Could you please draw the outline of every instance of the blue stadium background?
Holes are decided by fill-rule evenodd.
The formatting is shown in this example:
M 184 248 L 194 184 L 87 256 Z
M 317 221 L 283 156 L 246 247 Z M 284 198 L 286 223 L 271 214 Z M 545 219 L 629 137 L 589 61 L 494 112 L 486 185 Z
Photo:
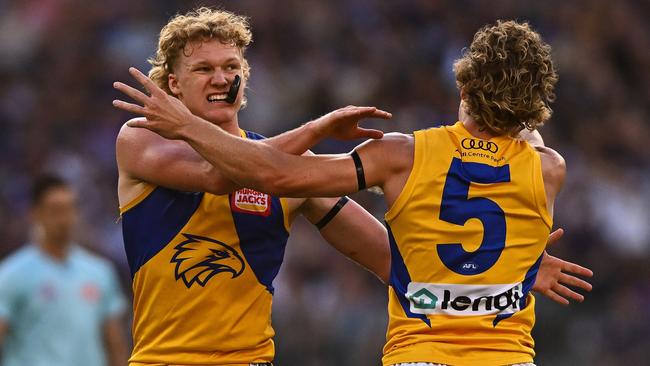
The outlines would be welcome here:
M 269 136 L 281 132 L 335 108 L 349 104 L 375 105 L 394 113 L 393 121 L 375 126 L 405 132 L 455 121 L 458 96 L 451 67 L 480 25 L 499 19 L 529 20 L 553 47 L 560 75 L 553 118 L 541 131 L 548 145 L 560 151 L 568 162 L 568 181 L 556 207 L 556 225 L 566 228 L 565 239 L 550 252 L 593 268 L 594 289 L 583 304 L 562 307 L 543 299 L 539 301 L 536 335 L 539 365 L 643 365 L 650 357 L 650 157 L 650 2 L 629 0 L 609 1 L 454 1 L 306 0 L 210 2 L 142 0 L 89 1 L 85 0 L 0 0 L 0 258 L 5 256 L 29 239 L 28 202 L 31 179 L 42 171 L 58 172 L 70 180 L 82 194 L 83 228 L 79 233 L 79 241 L 111 259 L 122 272 L 126 292 L 130 290 L 117 210 L 114 141 L 121 124 L 130 117 L 110 106 L 116 95 L 111 85 L 114 80 L 130 81 L 127 66 L 149 69 L 145 61 L 155 50 L 157 32 L 171 16 L 199 5 L 217 5 L 250 17 L 255 39 L 247 55 L 252 67 L 248 106 L 240 115 L 241 126 Z M 274 316 L 279 365 L 378 365 L 386 322 L 386 291 L 376 279 L 330 249 L 304 220 L 296 223 L 282 272 L 276 281 Z M 386 210 L 381 198 L 365 192 L 354 197 L 379 218 Z M 347 152 L 354 144 L 329 141 L 317 147 L 316 152 Z

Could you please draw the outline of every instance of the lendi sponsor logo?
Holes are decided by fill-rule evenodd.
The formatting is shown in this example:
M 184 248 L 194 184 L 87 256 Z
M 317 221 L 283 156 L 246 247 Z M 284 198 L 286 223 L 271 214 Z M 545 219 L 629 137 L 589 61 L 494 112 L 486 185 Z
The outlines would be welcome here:
M 270 195 L 250 189 L 244 188 L 233 193 L 231 200 L 231 205 L 234 210 L 239 212 L 248 213 L 266 216 L 270 215 L 271 199 Z
M 489 141 L 476 139 L 466 138 L 461 141 L 461 146 L 465 149 L 476 149 L 490 152 L 495 154 L 498 150 L 498 146 L 496 143 Z
M 435 309 L 438 302 L 438 298 L 432 293 L 425 288 L 422 288 L 414 293 L 411 297 L 413 304 L 416 308 L 423 309 Z
M 460 316 L 486 315 L 493 314 L 511 314 L 520 310 L 520 301 L 523 297 L 522 284 L 475 285 L 437 284 L 413 282 L 408 284 L 406 296 L 410 303 L 410 311 L 417 314 L 444 314 Z

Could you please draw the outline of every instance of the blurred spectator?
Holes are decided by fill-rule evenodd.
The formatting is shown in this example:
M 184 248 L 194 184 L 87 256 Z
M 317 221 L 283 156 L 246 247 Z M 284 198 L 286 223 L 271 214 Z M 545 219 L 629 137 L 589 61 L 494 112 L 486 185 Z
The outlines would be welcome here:
M 45 176 L 36 180 L 33 191 L 34 243 L 26 246 L 0 263 L 0 344 L 3 349 L 3 366 L 75 366 L 110 365 L 126 365 L 126 349 L 125 334 L 121 320 L 125 307 L 125 301 L 121 293 L 114 271 L 106 261 L 73 244 L 71 240 L 77 215 L 75 194 L 61 179 L 51 176 Z
M 541 130 L 547 144 L 566 156 L 569 177 L 555 208 L 555 224 L 566 228 L 566 236 L 553 253 L 595 269 L 594 290 L 583 303 L 566 309 L 540 299 L 536 336 L 539 365 L 642 365 L 650 358 L 650 324 L 646 309 L 650 308 L 650 224 L 650 81 L 650 2 L 637 0 L 547 1 L 317 0 L 282 0 L 271 2 L 244 0 L 214 4 L 250 16 L 255 39 L 248 55 L 252 70 L 248 93 L 249 106 L 240 116 L 242 124 L 265 135 L 277 134 L 332 109 L 349 104 L 371 104 L 393 112 L 393 121 L 369 124 L 403 132 L 454 122 L 457 96 L 451 66 L 478 27 L 498 19 L 528 20 L 552 46 L 560 76 L 552 120 Z M 29 207 L 28 183 L 41 170 L 58 171 L 82 191 L 80 242 L 102 252 L 120 265 L 122 278 L 128 278 L 117 210 L 114 144 L 121 122 L 130 118 L 111 108 L 113 80 L 129 80 L 128 66 L 147 67 L 143 59 L 155 51 L 156 32 L 170 16 L 210 1 L 113 0 L 109 6 L 99 0 L 0 0 L 0 211 L 1 256 L 7 254 L 28 238 L 28 226 L 23 222 Z M 288 246 L 286 262 L 275 287 L 278 300 L 274 312 L 279 365 L 377 365 L 386 321 L 384 289 L 363 273 L 319 243 L 315 233 L 305 228 L 300 236 L 293 236 Z M 357 198 L 378 217 L 386 211 L 380 198 L 362 192 Z M 328 140 L 317 152 L 348 151 L 353 145 Z M 305 299 L 325 292 L 309 305 Z

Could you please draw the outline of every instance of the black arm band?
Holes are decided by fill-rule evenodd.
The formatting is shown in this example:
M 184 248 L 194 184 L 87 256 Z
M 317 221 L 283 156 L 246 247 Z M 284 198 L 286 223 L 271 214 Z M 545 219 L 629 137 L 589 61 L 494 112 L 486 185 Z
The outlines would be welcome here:
M 314 225 L 320 230 L 328 224 L 338 213 L 341 209 L 349 200 L 350 199 L 346 196 L 342 196 L 337 202 L 325 216 Z
M 353 150 L 350 155 L 352 156 L 355 166 L 357 178 L 358 186 L 358 191 L 362 190 L 366 188 L 366 183 L 364 171 L 362 163 L 360 158 L 356 150 Z

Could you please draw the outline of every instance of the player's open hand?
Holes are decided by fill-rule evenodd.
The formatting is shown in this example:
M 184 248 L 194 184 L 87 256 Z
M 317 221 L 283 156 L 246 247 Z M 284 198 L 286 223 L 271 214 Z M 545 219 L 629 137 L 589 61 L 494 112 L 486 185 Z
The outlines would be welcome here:
M 532 289 L 537 292 L 562 305 L 568 305 L 570 299 L 580 302 L 584 301 L 584 296 L 574 291 L 566 286 L 572 286 L 587 291 L 591 291 L 592 285 L 576 276 L 588 277 L 592 277 L 594 273 L 590 270 L 574 263 L 568 262 L 544 252 L 541 264 L 537 274 L 536 281 Z M 557 242 L 562 236 L 564 232 L 563 229 L 559 229 L 550 234 L 547 245 L 551 245 Z
M 131 120 L 126 124 L 131 127 L 146 128 L 157 133 L 166 138 L 171 139 L 177 139 L 181 138 L 179 131 L 194 117 L 187 107 L 178 99 L 169 95 L 156 85 L 151 79 L 135 68 L 131 67 L 128 72 L 145 88 L 149 95 L 126 84 L 119 82 L 113 84 L 114 88 L 130 97 L 139 104 L 130 103 L 120 100 L 114 100 L 113 105 L 118 108 L 144 117 Z
M 372 107 L 347 106 L 347 107 L 335 110 L 311 122 L 314 124 L 314 129 L 320 136 L 327 137 L 331 137 L 343 140 L 349 140 L 363 138 L 368 138 L 379 139 L 383 137 L 383 132 L 379 130 L 360 128 L 359 123 L 362 119 L 375 118 L 388 119 L 392 117 L 391 113 Z

